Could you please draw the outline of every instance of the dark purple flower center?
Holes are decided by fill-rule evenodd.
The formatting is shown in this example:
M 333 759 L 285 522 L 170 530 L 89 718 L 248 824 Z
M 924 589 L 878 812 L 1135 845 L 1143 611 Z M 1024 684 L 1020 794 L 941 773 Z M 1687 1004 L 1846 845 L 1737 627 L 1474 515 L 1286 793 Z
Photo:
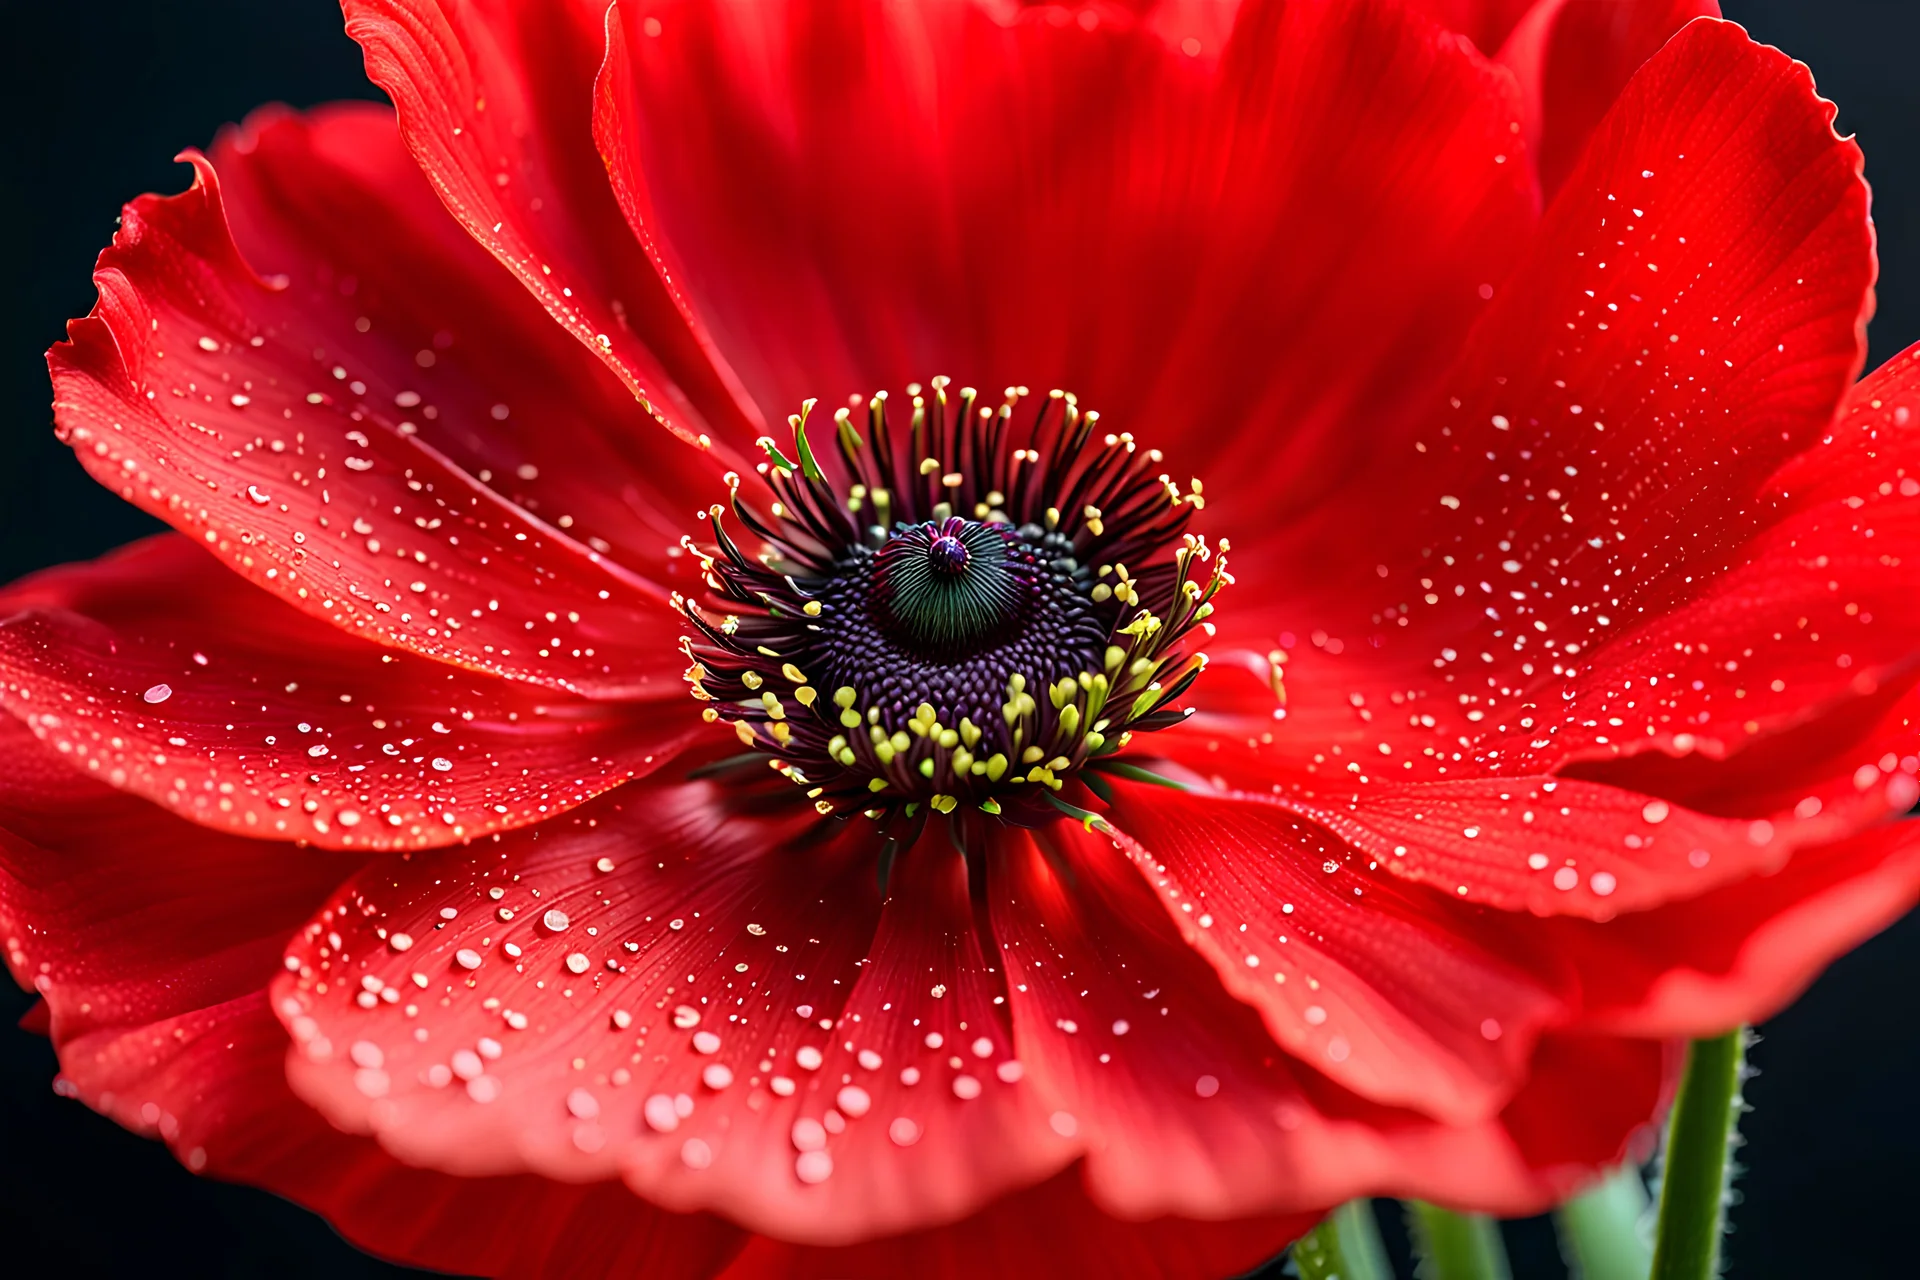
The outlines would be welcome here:
M 716 544 L 703 561 L 715 595 L 706 608 L 685 606 L 699 634 L 686 641 L 695 696 L 710 701 L 707 719 L 731 721 L 744 744 L 770 754 L 824 813 L 864 812 L 880 820 L 968 804 L 1015 821 L 1038 822 L 1058 815 L 1048 799 L 1074 772 L 1102 764 L 1139 732 L 1183 720 L 1171 706 L 1204 666 L 1204 655 L 1185 656 L 1181 641 L 1212 612 L 1211 596 L 1228 580 L 1223 560 L 1184 527 L 1202 501 L 1156 470 L 1160 457 L 1124 435 L 1097 435 L 1098 417 L 1056 391 L 1019 416 L 1024 389 L 1011 389 L 998 409 L 981 407 L 970 387 L 953 398 L 938 378 L 924 397 L 915 386 L 908 430 L 890 428 L 884 392 L 866 403 L 863 435 L 848 408 L 835 413 L 836 454 L 816 454 L 803 413 L 793 418 L 795 461 L 768 439 L 762 472 L 775 499 L 759 509 L 734 488 L 733 511 L 764 549 L 748 555 L 712 515 Z

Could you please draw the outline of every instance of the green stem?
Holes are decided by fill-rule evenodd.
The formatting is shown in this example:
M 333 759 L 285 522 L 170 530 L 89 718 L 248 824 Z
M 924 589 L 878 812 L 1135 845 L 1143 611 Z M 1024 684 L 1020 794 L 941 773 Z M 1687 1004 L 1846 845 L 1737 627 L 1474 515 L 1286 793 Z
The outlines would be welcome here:
M 1371 1202 L 1357 1198 L 1341 1206 L 1292 1246 L 1292 1258 L 1302 1280 L 1392 1280 L 1393 1273 L 1380 1237 Z
M 1557 1208 L 1555 1215 L 1563 1251 L 1575 1280 L 1648 1280 L 1652 1249 L 1642 1226 L 1650 1201 L 1638 1170 L 1630 1164 Z
M 1717 1274 L 1729 1167 L 1729 1146 L 1739 1106 L 1746 1029 L 1740 1028 L 1716 1038 L 1696 1041 L 1689 1047 L 1683 1080 L 1671 1117 L 1662 1171 L 1658 1226 L 1651 1270 L 1652 1280 L 1709 1280 Z
M 1408 1220 L 1417 1259 L 1416 1273 L 1420 1280 L 1510 1280 L 1511 1274 L 1497 1222 L 1486 1215 L 1455 1213 L 1424 1201 L 1407 1201 Z

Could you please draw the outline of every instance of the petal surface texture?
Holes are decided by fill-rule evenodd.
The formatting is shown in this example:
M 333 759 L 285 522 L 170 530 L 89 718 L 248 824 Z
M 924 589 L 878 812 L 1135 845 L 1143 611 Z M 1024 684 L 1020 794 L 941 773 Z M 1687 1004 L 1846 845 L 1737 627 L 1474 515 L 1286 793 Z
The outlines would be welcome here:
M 198 154 L 185 192 L 133 200 L 94 274 L 100 301 L 49 354 L 57 431 L 96 478 L 175 528 L 94 563 L 49 569 L 0 592 L 0 940 L 62 1062 L 58 1090 L 171 1147 L 190 1168 L 285 1194 L 380 1255 L 465 1275 L 1216 1277 L 1255 1269 L 1332 1206 L 1362 1195 L 1412 1196 L 1506 1216 L 1542 1212 L 1651 1140 L 1687 1040 L 1774 1014 L 1834 958 L 1920 900 L 1920 573 L 1920 347 L 1860 381 L 1876 266 L 1862 160 L 1803 67 L 1718 18 L 1715 0 L 1257 0 L 1048 6 L 997 0 L 343 0 L 346 25 L 393 105 L 261 110 Z M 1099 409 L 1109 455 L 1172 490 L 1232 582 L 1191 631 L 1205 675 L 1086 732 L 1087 766 L 1022 757 L 1059 806 L 902 805 L 844 819 L 790 758 L 741 754 L 679 636 L 721 585 L 695 536 L 737 487 L 745 558 L 779 453 L 755 441 L 809 398 L 852 410 L 936 377 Z M 775 720 L 814 712 L 812 686 L 757 703 Z

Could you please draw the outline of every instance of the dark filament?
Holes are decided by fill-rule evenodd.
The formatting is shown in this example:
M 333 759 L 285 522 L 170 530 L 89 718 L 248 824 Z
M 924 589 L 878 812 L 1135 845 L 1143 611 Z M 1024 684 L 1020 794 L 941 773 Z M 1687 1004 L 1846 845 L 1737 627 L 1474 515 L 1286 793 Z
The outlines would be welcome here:
M 927 806 L 945 814 L 964 802 L 1015 821 L 1037 822 L 1055 815 L 1044 799 L 1072 773 L 1121 749 L 1134 731 L 1164 727 L 1185 717 L 1170 706 L 1198 674 L 1205 655 L 1183 656 L 1181 640 L 1212 611 L 1211 597 L 1228 579 L 1223 561 L 1184 526 L 1203 500 L 1157 471 L 1159 452 L 1139 449 L 1130 436 L 1099 433 L 1099 417 L 1054 391 L 1016 426 L 1023 389 L 1011 389 L 998 408 L 981 408 L 971 387 L 950 398 L 946 380 L 935 379 L 925 397 L 915 387 L 907 430 L 892 429 L 883 392 L 867 403 L 864 436 L 847 408 L 835 413 L 836 453 L 816 455 L 803 414 L 793 417 L 795 461 L 769 439 L 762 471 L 773 498 L 762 515 L 734 487 L 732 509 L 765 552 L 749 556 L 728 534 L 713 507 L 714 547 L 698 548 L 720 616 L 681 601 L 699 635 L 687 641 L 692 689 L 751 746 L 765 752 L 827 812 L 863 810 L 877 819 Z

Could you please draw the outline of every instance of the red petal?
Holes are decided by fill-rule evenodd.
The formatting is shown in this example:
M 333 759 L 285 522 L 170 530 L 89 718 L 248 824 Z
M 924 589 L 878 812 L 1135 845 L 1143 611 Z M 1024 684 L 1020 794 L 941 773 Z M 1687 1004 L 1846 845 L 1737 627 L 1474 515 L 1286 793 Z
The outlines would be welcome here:
M 1314 825 L 1271 805 L 1127 784 L 1116 787 L 1112 814 L 1116 843 L 1132 858 L 1186 941 L 1211 963 L 1228 992 L 1259 1010 L 1271 1035 L 1293 1055 L 1364 1097 L 1463 1123 L 1495 1113 L 1518 1088 L 1537 1032 L 1566 1018 L 1564 994 L 1553 979 L 1532 976 L 1475 944 L 1449 906 L 1403 887 Z
M 531 1171 L 571 1182 L 618 1173 L 651 1201 L 675 1209 L 710 1208 L 786 1239 L 834 1244 L 964 1217 L 1006 1190 L 1045 1179 L 1074 1153 L 1021 1083 L 993 976 L 978 951 L 961 858 L 934 840 L 899 854 L 889 903 L 878 919 L 877 844 L 855 828 L 822 845 L 811 812 L 769 822 L 725 813 L 711 786 L 654 787 L 633 786 L 512 843 L 372 870 L 345 888 L 296 943 L 274 999 L 300 1046 L 289 1065 L 295 1088 L 345 1129 L 371 1133 L 403 1160 L 470 1176 Z
M 1157 443 L 1182 436 L 1188 465 L 1207 459 L 1270 519 L 1279 476 L 1321 485 L 1364 449 L 1350 415 L 1389 419 L 1423 398 L 1532 224 L 1530 178 L 1504 158 L 1517 128 L 1502 76 L 1437 30 L 1385 4 L 1304 3 L 1243 5 L 1229 48 L 1194 56 L 1108 11 L 1033 10 L 1002 26 L 976 5 L 687 6 L 656 14 L 622 3 L 625 41 L 601 83 L 600 140 L 632 219 L 670 241 L 717 336 L 769 414 L 811 394 L 832 401 L 944 372 L 981 386 L 1070 387 Z
M 1884 564 L 1870 571 L 1864 535 L 1822 536 L 1850 590 L 1812 604 L 1806 523 L 1763 533 L 1765 473 L 1820 434 L 1857 355 L 1873 266 L 1857 148 L 1832 136 L 1831 107 L 1815 97 L 1804 69 L 1722 23 L 1696 22 L 1633 79 L 1550 218 L 1530 264 L 1476 333 L 1467 361 L 1451 376 L 1459 406 L 1431 424 L 1419 466 L 1383 461 L 1378 481 L 1327 507 L 1300 544 L 1259 546 L 1235 562 L 1248 603 L 1222 612 L 1222 642 L 1244 646 L 1234 665 L 1263 673 L 1274 636 L 1287 648 L 1284 720 L 1233 690 L 1210 729 L 1252 741 L 1281 781 L 1340 796 L 1331 774 L 1423 780 L 1552 771 L 1570 759 L 1661 746 L 1680 751 L 1788 728 L 1824 710 L 1857 674 L 1836 661 L 1834 636 L 1864 634 L 1842 607 L 1870 579 L 1897 620 L 1898 577 Z M 1757 681 L 1726 668 L 1765 645 Z M 1397 497 L 1395 476 L 1427 491 L 1425 498 Z M 1876 651 L 1875 663 L 1901 657 L 1897 641 Z M 1388 523 L 1367 516 L 1386 508 L 1411 513 Z M 1870 662 L 1858 694 L 1881 677 Z
M 1720 18 L 1719 0 L 1537 0 L 1498 47 L 1500 62 L 1515 71 L 1527 109 L 1527 143 L 1547 196 L 1557 191 L 1580 159 L 1589 138 L 1636 69 L 1695 17 Z
M 395 350 L 383 336 L 357 336 L 353 303 L 336 289 L 324 310 L 308 290 L 263 281 L 244 263 L 227 230 L 219 186 L 209 163 L 195 154 L 196 183 L 182 195 L 133 201 L 95 273 L 101 301 L 49 354 L 60 432 L 101 482 L 195 536 L 247 577 L 309 612 L 373 639 L 481 670 L 607 695 L 650 692 L 680 664 L 661 633 L 677 625 L 662 589 L 640 579 L 479 484 L 409 430 L 397 400 L 419 372 L 407 346 Z M 324 264 L 306 262 L 309 281 Z
M 409 148 L 454 217 L 520 281 L 557 321 L 612 368 L 660 423 L 691 444 L 705 431 L 721 432 L 735 448 L 745 448 L 760 424 L 675 282 L 627 231 L 594 148 L 591 89 L 604 52 L 603 4 L 576 1 L 492 0 L 455 6 L 420 0 L 343 0 L 348 34 L 362 46 L 369 77 L 393 98 Z
M 589 702 L 435 663 L 356 640 L 261 593 L 180 536 L 163 534 L 95 563 L 49 570 L 0 594 L 0 702 L 81 768 L 205 825 L 335 847 L 390 848 L 442 844 L 540 820 L 662 764 L 703 727 L 679 691 L 662 685 L 663 703 Z
M 1489 58 L 1499 51 L 1522 18 L 1543 7 L 1542 0 L 1404 0 L 1408 7 L 1425 12 L 1441 24 L 1466 36 Z M 1544 0 L 1549 5 L 1556 0 Z
M 1501 1212 L 1532 1212 L 1618 1154 L 1659 1097 L 1658 1046 L 1627 1045 L 1592 1055 L 1611 1066 L 1653 1050 L 1654 1073 L 1623 1072 L 1615 1079 L 1562 1066 L 1556 1038 L 1548 1035 L 1532 1052 L 1531 1073 L 1507 1111 L 1580 1110 L 1588 1136 L 1579 1152 L 1536 1149 L 1507 1128 L 1507 1114 L 1454 1126 L 1364 1101 L 1276 1049 L 1254 1010 L 1230 997 L 1207 960 L 1183 943 L 1144 879 L 1114 857 L 1108 839 L 1062 825 L 999 850 L 991 901 L 992 919 L 1006 962 L 1017 1042 L 1032 1085 L 1058 1100 L 1053 1122 L 1085 1145 L 1089 1192 L 1106 1211 L 1130 1219 L 1162 1214 L 1241 1215 L 1322 1207 L 1362 1193 L 1435 1197 Z
M 1769 1017 L 1795 999 L 1829 962 L 1895 921 L 1920 901 L 1920 824 L 1903 822 L 1799 853 L 1777 875 L 1753 878 L 1701 899 L 1624 917 L 1605 927 L 1573 921 L 1552 921 L 1547 942 L 1581 969 L 1588 1008 L 1583 1023 L 1615 1034 L 1696 1037 Z
M 1833 107 L 1814 96 L 1807 70 L 1722 22 L 1693 24 L 1638 73 L 1601 128 L 1511 289 L 1477 331 L 1467 357 L 1449 378 L 1458 406 L 1431 423 L 1429 492 L 1418 528 L 1433 559 L 1454 558 L 1418 570 L 1471 634 L 1458 635 L 1462 658 L 1499 650 L 1502 669 L 1524 657 L 1514 629 L 1532 633 L 1529 645 L 1580 651 L 1688 594 L 1686 576 L 1714 575 L 1754 532 L 1753 503 L 1773 468 L 1820 437 L 1860 361 L 1874 265 L 1858 147 L 1832 134 Z
M 297 116 L 271 107 L 221 136 L 212 153 L 235 238 L 249 262 L 285 274 L 310 325 L 331 329 L 322 368 L 341 363 L 375 388 L 359 409 L 398 423 L 503 497 L 567 530 L 570 536 L 659 581 L 667 574 L 700 497 L 723 494 L 722 467 L 712 455 L 660 437 L 624 386 L 562 329 L 448 214 L 404 146 L 391 111 L 354 103 Z
M 1078 1171 L 1069 1170 L 1030 1190 L 998 1202 L 965 1221 L 948 1226 L 840 1248 L 793 1245 L 756 1236 L 732 1266 L 722 1273 L 722 1280 L 884 1280 L 910 1275 L 920 1280 L 970 1280 L 982 1276 L 1018 1278 L 1082 1274 L 1114 1280 L 1206 1280 L 1253 1271 L 1313 1225 L 1318 1215 L 1297 1215 L 1226 1222 L 1162 1218 L 1147 1222 L 1117 1221 L 1098 1210 L 1081 1187 Z
M 11 720 L 0 721 L 0 930 L 15 977 L 43 992 L 62 1071 L 56 1088 L 138 1132 L 158 1134 L 192 1170 L 265 1187 L 320 1212 L 354 1242 L 379 1254 L 453 1272 L 511 1276 L 712 1275 L 740 1247 L 740 1231 L 713 1218 L 669 1215 L 644 1204 L 617 1183 L 570 1187 L 534 1177 L 470 1179 L 406 1167 L 368 1140 L 342 1134 L 292 1095 L 285 1080 L 286 1034 L 267 1008 L 264 989 L 278 971 L 284 940 L 362 860 L 207 832 L 74 772 Z

